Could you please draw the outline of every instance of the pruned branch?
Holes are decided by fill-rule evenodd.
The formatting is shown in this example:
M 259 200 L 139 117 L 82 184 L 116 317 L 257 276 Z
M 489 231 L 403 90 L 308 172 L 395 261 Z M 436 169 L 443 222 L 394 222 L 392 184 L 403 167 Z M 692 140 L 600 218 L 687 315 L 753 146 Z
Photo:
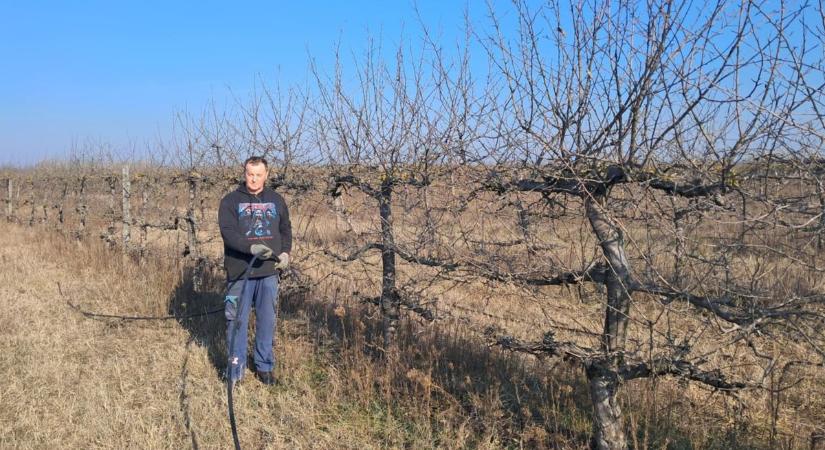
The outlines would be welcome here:
M 727 193 L 736 187 L 731 179 L 713 183 L 703 183 L 699 180 L 684 182 L 673 181 L 651 172 L 642 170 L 631 170 L 621 165 L 611 165 L 604 170 L 604 174 L 599 174 L 589 170 L 579 173 L 568 172 L 564 174 L 555 176 L 548 175 L 538 179 L 521 179 L 506 181 L 497 173 L 492 174 L 483 184 L 486 189 L 501 194 L 514 191 L 523 192 L 537 192 L 545 195 L 554 194 L 563 194 L 575 196 L 581 196 L 600 193 L 613 185 L 634 183 L 644 185 L 654 189 L 663 191 L 668 194 L 686 198 L 711 197 Z
M 375 189 L 369 184 L 352 174 L 342 175 L 335 175 L 335 174 L 330 177 L 329 187 L 327 192 L 333 197 L 337 197 L 342 195 L 342 190 L 347 186 L 354 186 L 369 196 L 375 198 L 379 197 L 380 190 Z
M 488 345 L 500 347 L 505 350 L 529 354 L 540 358 L 547 357 L 559 357 L 572 358 L 576 360 L 583 361 L 591 358 L 595 355 L 591 350 L 581 347 L 574 343 L 557 341 L 553 332 L 547 331 L 541 341 L 523 341 L 512 336 L 501 334 L 497 327 L 489 326 L 484 331 L 484 335 L 488 341 Z
M 752 325 L 768 319 L 799 317 L 825 317 L 824 313 L 806 310 L 789 306 L 796 300 L 802 301 L 803 299 L 792 299 L 776 307 L 762 308 L 748 304 L 740 306 L 743 302 L 735 297 L 720 297 L 702 296 L 649 284 L 633 283 L 633 290 L 660 296 L 665 298 L 669 301 L 686 301 L 695 307 L 712 313 L 716 316 L 730 323 L 741 326 Z M 815 296 L 804 299 L 805 303 L 811 304 L 823 301 L 823 296 Z
M 733 390 L 745 388 L 749 386 L 746 382 L 728 381 L 726 376 L 719 370 L 705 371 L 687 361 L 665 357 L 655 359 L 651 363 L 642 362 L 631 365 L 624 365 L 619 370 L 620 377 L 625 380 L 630 380 L 640 378 L 648 378 L 654 376 L 671 375 L 691 380 L 722 390 Z
M 397 289 L 393 291 L 392 297 L 400 305 L 409 310 L 414 312 L 424 319 L 430 322 L 435 321 L 437 317 L 434 311 L 426 305 L 436 302 L 433 300 L 429 300 L 416 293 L 406 290 L 401 291 Z M 361 297 L 361 301 L 364 303 L 380 306 L 381 302 L 381 296 L 375 296 L 373 297 Z M 358 293 L 353 294 L 358 296 Z
M 408 173 L 395 174 L 384 171 L 381 174 L 381 183 L 379 187 L 376 187 L 359 177 L 353 174 L 334 174 L 330 176 L 329 182 L 329 186 L 327 191 L 330 196 L 335 197 L 342 195 L 343 189 L 347 186 L 355 187 L 363 192 L 370 197 L 377 198 L 381 195 L 383 189 L 390 187 L 402 185 L 407 185 L 419 188 L 428 187 L 431 183 L 431 179 L 426 174 L 418 178 Z
M 326 248 L 323 249 L 324 254 L 325 254 L 343 262 L 351 262 L 356 260 L 360 258 L 363 254 L 372 249 L 383 250 L 383 244 L 376 242 L 372 243 L 369 243 L 356 250 L 350 254 L 346 256 L 342 256 L 337 254 Z
M 486 278 L 490 280 L 508 283 L 517 283 L 530 286 L 554 286 L 573 285 L 585 282 L 605 283 L 606 275 L 608 269 L 606 265 L 594 262 L 586 268 L 582 270 L 561 272 L 556 274 L 536 277 L 530 277 L 513 273 L 500 271 L 488 265 L 481 265 L 477 264 L 469 265 L 464 266 L 473 268 L 468 269 L 472 274 Z
M 394 251 L 401 258 L 410 263 L 432 267 L 439 267 L 447 271 L 462 270 L 469 274 L 500 282 L 515 283 L 532 286 L 556 286 L 576 284 L 588 282 L 604 283 L 607 269 L 605 265 L 594 262 L 583 270 L 562 272 L 542 277 L 530 277 L 514 273 L 499 271 L 491 266 L 477 263 L 463 263 L 413 254 L 395 246 Z M 383 251 L 384 245 L 378 242 L 365 244 L 348 255 L 340 255 L 327 248 L 323 249 L 324 254 L 332 257 L 341 262 L 351 262 L 357 260 L 370 250 L 378 250 Z

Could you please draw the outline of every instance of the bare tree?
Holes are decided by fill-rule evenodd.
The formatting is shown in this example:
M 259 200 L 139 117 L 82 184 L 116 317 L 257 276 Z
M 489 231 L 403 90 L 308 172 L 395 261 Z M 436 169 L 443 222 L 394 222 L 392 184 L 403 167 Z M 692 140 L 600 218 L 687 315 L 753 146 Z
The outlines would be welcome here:
M 507 86 L 506 107 L 515 126 L 500 132 L 514 143 L 496 153 L 497 169 L 487 187 L 504 195 L 516 192 L 539 193 L 549 207 L 560 201 L 578 208 L 589 227 L 600 257 L 580 267 L 546 267 L 545 275 L 528 280 L 523 276 L 508 277 L 537 285 L 592 283 L 604 286 L 603 319 L 597 343 L 586 339 L 558 340 L 551 325 L 542 342 L 527 342 L 499 335 L 496 342 L 504 347 L 536 354 L 567 356 L 584 365 L 594 409 L 592 447 L 616 450 L 627 446 L 618 394 L 621 384 L 639 378 L 674 375 L 726 392 L 760 384 L 759 376 L 718 363 L 744 345 L 753 347 L 752 361 L 765 360 L 757 342 L 768 334 L 793 339 L 804 327 L 809 345 L 804 364 L 821 364 L 821 288 L 784 283 L 769 285 L 767 275 L 776 269 L 795 276 L 820 272 L 800 241 L 779 245 L 778 218 L 791 211 L 802 186 L 790 190 L 785 183 L 765 176 L 776 156 L 793 159 L 801 152 L 821 149 L 805 135 L 821 135 L 821 58 L 814 57 L 813 44 L 803 44 L 803 51 L 791 44 L 802 37 L 822 42 L 822 29 L 804 25 L 803 18 L 811 6 L 773 8 L 766 2 L 719 2 L 702 6 L 664 0 L 641 4 L 593 1 L 568 6 L 553 1 L 535 11 L 523 2 L 516 2 L 517 39 L 510 42 L 503 19 L 493 14 L 494 33 L 482 40 Z M 684 332 L 669 326 L 674 316 L 696 324 Z M 562 261 L 561 255 L 550 255 L 548 261 Z
M 424 52 L 417 54 L 404 48 L 402 40 L 391 60 L 384 60 L 381 46 L 371 41 L 365 55 L 353 63 L 355 70 L 353 81 L 345 77 L 342 60 L 338 54 L 335 73 L 329 78 L 314 69 L 319 95 L 315 132 L 328 163 L 332 170 L 330 192 L 334 197 L 341 196 L 345 187 L 353 187 L 374 201 L 377 208 L 377 228 L 371 238 L 352 254 L 341 259 L 351 261 L 360 257 L 366 250 L 380 250 L 382 271 L 381 294 L 374 301 L 380 305 L 383 322 L 383 336 L 385 351 L 394 353 L 400 308 L 404 304 L 410 306 L 398 284 L 397 255 L 410 262 L 427 264 L 428 260 L 404 251 L 404 242 L 399 242 L 398 219 L 394 213 L 399 197 L 406 195 L 408 186 L 418 189 L 428 186 L 434 173 L 449 150 L 446 144 L 453 125 L 451 111 L 441 111 L 436 105 L 442 106 L 447 97 L 437 96 L 439 82 L 428 67 L 428 61 Z
M 307 127 L 309 111 L 308 94 L 298 87 L 294 87 L 284 90 L 278 82 L 272 87 L 261 81 L 256 86 L 250 98 L 244 103 L 240 104 L 242 119 L 238 132 L 247 151 L 263 156 L 272 161 L 275 169 L 275 175 L 272 182 L 274 187 L 283 186 L 293 188 L 299 188 L 301 184 L 307 182 L 299 176 L 301 169 L 317 162 L 319 155 L 308 148 Z

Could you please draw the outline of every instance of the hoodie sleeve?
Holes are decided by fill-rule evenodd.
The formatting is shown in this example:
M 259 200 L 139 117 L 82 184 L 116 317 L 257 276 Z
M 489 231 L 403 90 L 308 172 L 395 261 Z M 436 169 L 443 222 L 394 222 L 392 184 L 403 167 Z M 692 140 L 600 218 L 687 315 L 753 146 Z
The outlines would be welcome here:
M 292 249 L 292 228 L 288 208 L 284 199 L 280 196 L 280 203 L 282 207 L 282 213 L 280 217 L 279 229 L 281 237 L 281 241 L 282 251 L 290 254 Z
M 231 194 L 222 199 L 219 209 L 218 216 L 219 225 L 222 238 L 226 247 L 244 253 L 251 254 L 250 245 L 241 232 L 239 228 L 238 211 L 233 207 L 233 203 L 230 198 Z

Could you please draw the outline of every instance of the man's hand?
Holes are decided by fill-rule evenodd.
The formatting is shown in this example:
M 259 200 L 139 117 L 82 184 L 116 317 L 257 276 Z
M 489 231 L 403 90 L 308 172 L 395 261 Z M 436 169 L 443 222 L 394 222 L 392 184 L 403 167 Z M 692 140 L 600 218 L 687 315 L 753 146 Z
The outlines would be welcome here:
M 279 255 L 278 256 L 278 262 L 275 266 L 276 269 L 285 270 L 286 270 L 289 265 L 290 258 L 288 253 L 284 252 Z
M 251 244 L 250 250 L 252 254 L 258 257 L 258 259 L 265 260 L 271 258 L 273 253 L 272 249 L 262 244 Z

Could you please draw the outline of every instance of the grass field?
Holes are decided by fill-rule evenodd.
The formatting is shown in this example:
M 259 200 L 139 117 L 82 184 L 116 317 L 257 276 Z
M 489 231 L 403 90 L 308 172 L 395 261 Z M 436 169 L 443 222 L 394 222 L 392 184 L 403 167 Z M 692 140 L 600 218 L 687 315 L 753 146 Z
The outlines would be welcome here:
M 268 389 L 250 376 L 236 390 L 236 407 L 242 448 L 586 448 L 591 428 L 590 403 L 582 369 L 563 361 L 526 358 L 487 348 L 478 331 L 489 324 L 499 326 L 520 337 L 539 338 L 549 322 L 565 336 L 564 328 L 598 329 L 602 308 L 595 294 L 555 287 L 534 291 L 470 280 L 452 288 L 448 279 L 428 289 L 441 299 L 438 307 L 450 320 L 431 323 L 409 321 L 402 330 L 399 357 L 389 361 L 380 358 L 378 317 L 352 293 L 374 291 L 379 258 L 374 252 L 355 264 L 337 264 L 321 254 L 324 247 L 344 252 L 354 238 L 340 231 L 332 214 L 309 202 L 296 210 L 294 225 L 301 242 L 294 255 L 311 290 L 294 279 L 285 279 L 276 345 L 280 385 Z M 92 238 L 81 242 L 43 226 L 27 227 L 0 223 L 0 290 L 5 306 L 0 314 L 0 369 L 3 379 L 0 408 L 0 448 L 232 448 L 222 373 L 225 358 L 222 313 L 187 319 L 181 317 L 222 307 L 221 272 L 208 275 L 203 289 L 194 293 L 190 272 L 175 255 L 178 238 L 155 238 L 153 246 L 160 250 L 138 262 Z M 804 369 L 803 382 L 774 398 L 758 390 L 734 396 L 664 378 L 634 381 L 623 386 L 621 398 L 632 448 L 767 448 L 772 407 L 778 420 L 775 447 L 811 448 L 810 431 L 823 416 L 821 375 L 816 368 Z M 85 317 L 79 310 L 104 314 L 136 316 L 176 316 L 169 320 L 137 321 Z M 401 265 L 400 273 L 405 280 L 431 279 L 426 269 Z M 635 313 L 653 318 L 660 307 L 640 296 Z M 552 232 L 572 243 L 583 224 L 573 223 Z M 555 247 L 551 254 L 572 255 L 562 264 L 573 265 L 582 257 L 572 248 Z M 692 313 L 674 311 L 675 325 L 690 331 Z M 778 342 L 772 353 L 792 352 L 793 344 Z M 722 352 L 719 357 L 747 360 L 747 354 Z M 407 232 L 401 220 L 399 236 L 416 235 L 414 228 Z M 218 241 L 210 241 L 206 253 L 216 253 Z M 709 333 L 695 342 L 712 342 L 716 337 Z M 364 229 L 373 218 L 359 218 Z M 210 227 L 209 214 L 200 213 Z
M 221 372 L 223 319 L 220 314 L 192 320 L 132 321 L 87 318 L 69 305 L 104 314 L 157 316 L 167 314 L 171 309 L 198 311 L 220 305 L 219 291 L 195 294 L 174 266 L 152 265 L 137 266 L 95 244 L 81 244 L 57 236 L 43 241 L 36 231 L 5 224 L 0 237 L 1 294 L 4 299 L 0 368 L 3 377 L 0 440 L 2 448 L 230 448 L 232 444 Z M 483 396 L 494 394 L 483 379 L 462 380 L 477 407 L 470 415 L 453 395 L 434 383 L 423 367 L 436 362 L 419 350 L 412 359 L 427 358 L 422 369 L 389 367 L 341 343 L 347 327 L 354 327 L 339 309 L 337 316 L 284 297 L 276 349 L 280 385 L 269 389 L 249 376 L 236 390 L 236 409 L 243 448 L 404 448 L 459 447 L 498 448 L 507 445 L 503 407 Z M 503 371 L 514 363 L 481 357 L 467 365 L 498 365 Z

